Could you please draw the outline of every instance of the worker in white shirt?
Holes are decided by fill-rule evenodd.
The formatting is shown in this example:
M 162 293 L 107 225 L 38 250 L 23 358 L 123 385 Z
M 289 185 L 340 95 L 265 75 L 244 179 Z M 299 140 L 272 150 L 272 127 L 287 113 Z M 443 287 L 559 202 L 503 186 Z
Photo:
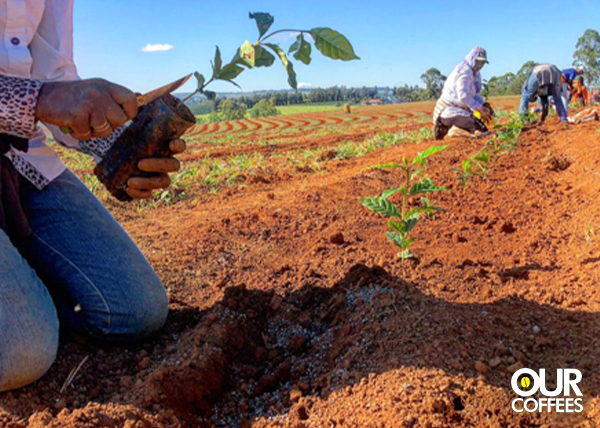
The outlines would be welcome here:
M 168 310 L 167 294 L 159 278 L 131 239 L 87 188 L 67 169 L 52 149 L 45 144 L 45 133 L 36 125 L 38 121 L 47 124 L 57 141 L 66 147 L 86 152 L 100 159 L 119 134 L 119 128 L 137 114 L 136 96 L 129 89 L 100 79 L 80 80 L 73 62 L 72 20 L 73 0 L 0 0 L 0 123 L 0 192 L 2 196 L 0 207 L 0 392 L 20 387 L 36 380 L 46 372 L 54 360 L 57 351 L 59 325 L 76 333 L 107 341 L 130 341 L 143 339 L 159 331 L 165 322 Z M 167 187 L 169 183 L 168 173 L 178 170 L 179 162 L 173 158 L 145 161 L 144 170 L 156 173 L 153 177 L 131 179 L 127 191 L 132 198 L 150 197 L 153 189 Z M 59 129 L 62 125 L 72 129 L 71 135 L 62 134 Z M 171 145 L 181 151 L 184 145 L 178 140 Z
M 481 47 L 475 47 L 452 72 L 445 81 L 441 97 L 437 101 L 433 114 L 434 138 L 439 141 L 444 138 L 450 129 L 454 126 L 472 134 L 479 132 L 486 135 L 490 131 L 481 119 L 475 117 L 474 112 L 478 111 L 484 120 L 491 116 L 493 112 L 491 108 L 480 95 L 482 87 L 482 81 L 480 72 L 484 65 L 488 63 L 486 50 Z

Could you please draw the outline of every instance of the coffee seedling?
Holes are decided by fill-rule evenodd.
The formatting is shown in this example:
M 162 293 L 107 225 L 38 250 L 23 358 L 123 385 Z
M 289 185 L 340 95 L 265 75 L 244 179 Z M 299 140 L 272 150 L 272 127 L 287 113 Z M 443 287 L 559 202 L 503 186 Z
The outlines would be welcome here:
M 404 172 L 403 187 L 394 188 L 384 191 L 379 197 L 358 198 L 364 206 L 373 211 L 389 218 L 388 225 L 393 231 L 387 232 L 386 236 L 392 243 L 400 248 L 399 257 L 404 260 L 415 256 L 408 248 L 415 238 L 408 238 L 408 235 L 416 225 L 422 215 L 432 216 L 439 211 L 444 211 L 444 209 L 434 206 L 425 195 L 420 197 L 420 206 L 408 210 L 408 204 L 410 199 L 419 195 L 441 191 L 445 191 L 449 189 L 435 185 L 425 172 L 427 158 L 436 153 L 446 148 L 448 146 L 434 146 L 418 154 L 411 160 L 403 156 L 401 164 L 392 163 L 377 165 L 370 169 L 399 168 Z M 402 204 L 401 208 L 389 201 L 390 197 L 399 192 L 402 196 Z
M 181 102 L 184 102 L 197 93 L 203 94 L 210 100 L 216 99 L 216 92 L 206 90 L 207 86 L 214 81 L 219 80 L 228 82 L 240 88 L 234 80 L 246 69 L 272 66 L 277 56 L 288 74 L 288 83 L 293 89 L 297 89 L 297 79 L 293 64 L 287 56 L 291 54 L 297 60 L 309 66 L 311 60 L 312 47 L 308 40 L 312 39 L 315 47 L 326 57 L 346 61 L 360 59 L 355 53 L 349 40 L 339 32 L 327 27 L 319 27 L 308 30 L 299 30 L 289 29 L 279 30 L 266 34 L 274 21 L 274 17 L 268 13 L 249 13 L 249 18 L 255 20 L 259 34 L 258 40 L 254 43 L 246 41 L 238 49 L 232 60 L 224 65 L 219 47 L 217 45 L 214 60 L 212 64 L 212 75 L 208 82 L 204 76 L 198 72 L 194 73 L 197 80 L 197 89 Z M 295 41 L 289 48 L 287 54 L 278 44 L 266 43 L 266 40 L 279 33 L 298 33 Z
M 473 177 L 486 177 L 489 171 L 488 164 L 491 156 L 486 152 L 485 148 L 466 159 L 462 161 L 461 168 L 451 168 L 451 171 L 455 172 L 461 186 L 466 187 Z

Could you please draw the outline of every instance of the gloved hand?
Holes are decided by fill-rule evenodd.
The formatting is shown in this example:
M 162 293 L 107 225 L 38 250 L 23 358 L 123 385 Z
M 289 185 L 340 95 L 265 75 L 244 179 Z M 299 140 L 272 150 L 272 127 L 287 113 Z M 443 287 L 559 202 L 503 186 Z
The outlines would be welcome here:
M 163 158 L 148 158 L 140 160 L 138 164 L 138 168 L 143 171 L 155 173 L 157 175 L 150 177 L 132 177 L 127 182 L 126 192 L 132 199 L 146 199 L 151 198 L 154 190 L 169 187 L 171 181 L 168 174 L 180 170 L 180 163 L 175 157 L 165 157 Z M 179 154 L 185 151 L 186 147 L 186 142 L 182 139 L 171 140 L 169 144 L 170 151 L 174 154 Z

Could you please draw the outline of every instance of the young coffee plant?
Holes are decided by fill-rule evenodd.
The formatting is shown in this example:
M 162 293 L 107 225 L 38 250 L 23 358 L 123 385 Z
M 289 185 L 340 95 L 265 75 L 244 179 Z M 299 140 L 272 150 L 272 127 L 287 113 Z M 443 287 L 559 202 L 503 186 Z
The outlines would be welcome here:
M 215 57 L 212 63 L 212 77 L 207 81 L 203 74 L 196 72 L 194 74 L 197 80 L 197 90 L 184 99 L 182 103 L 197 93 L 203 94 L 210 100 L 216 99 L 216 92 L 206 90 L 207 86 L 214 81 L 219 80 L 228 82 L 240 88 L 234 80 L 246 69 L 271 66 L 278 57 L 288 74 L 288 83 L 293 89 L 297 89 L 297 79 L 293 64 L 287 56 L 292 55 L 297 60 L 309 66 L 311 60 L 312 49 L 309 40 L 313 41 L 315 48 L 327 57 L 347 61 L 360 59 L 355 53 L 349 40 L 339 32 L 327 27 L 319 27 L 308 30 L 287 29 L 274 31 L 268 34 L 267 33 L 274 21 L 274 17 L 268 13 L 249 13 L 249 18 L 254 20 L 260 36 L 256 42 L 245 41 L 228 64 L 223 65 L 220 49 L 216 47 Z M 265 42 L 270 38 L 279 33 L 298 33 L 295 41 L 289 48 L 287 54 L 279 45 Z
M 404 174 L 402 187 L 394 188 L 384 191 L 380 196 L 359 199 L 364 206 L 373 211 L 389 218 L 388 225 L 393 231 L 386 233 L 387 238 L 401 250 L 398 256 L 404 260 L 414 256 L 408 248 L 415 238 L 408 238 L 408 234 L 413 230 L 422 215 L 432 216 L 438 211 L 445 211 L 441 208 L 434 206 L 426 196 L 420 196 L 420 206 L 408 210 L 408 205 L 412 198 L 429 193 L 449 190 L 446 188 L 438 186 L 426 175 L 426 162 L 428 157 L 446 148 L 448 146 L 434 146 L 418 154 L 411 161 L 404 156 L 400 164 L 392 163 L 377 165 L 370 169 L 395 168 L 400 168 Z M 400 208 L 389 200 L 390 197 L 399 192 L 402 196 L 402 204 Z
M 492 166 L 498 159 L 500 155 L 513 153 L 519 141 L 520 136 L 526 125 L 526 120 L 513 113 L 508 123 L 496 125 L 494 129 L 498 132 L 487 141 L 481 150 L 470 157 L 462 161 L 461 168 L 452 168 L 451 170 L 456 173 L 458 179 L 461 186 L 465 187 L 476 177 L 486 178 Z
M 451 171 L 455 172 L 461 186 L 466 187 L 470 181 L 472 181 L 474 177 L 481 177 L 485 178 L 489 172 L 489 168 L 487 166 L 490 160 L 490 156 L 487 152 L 483 149 L 462 162 L 461 169 L 457 168 L 451 168 Z

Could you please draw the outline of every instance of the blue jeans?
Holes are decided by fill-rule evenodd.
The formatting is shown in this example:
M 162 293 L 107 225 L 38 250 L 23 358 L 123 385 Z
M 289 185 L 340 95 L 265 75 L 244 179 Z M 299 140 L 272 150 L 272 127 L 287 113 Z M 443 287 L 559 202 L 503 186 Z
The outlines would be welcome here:
M 168 310 L 168 302 L 165 290 L 160 280 L 134 243 L 105 208 L 73 174 L 67 170 L 41 191 L 22 179 L 24 207 L 28 213 L 33 235 L 18 251 L 4 232 L 0 230 L 0 392 L 25 385 L 41 377 L 53 362 L 57 352 L 59 323 L 78 334 L 85 334 L 100 340 L 127 342 L 145 338 L 160 330 L 164 324 Z
M 536 94 L 540 86 L 538 81 L 534 73 L 531 73 L 527 80 L 525 85 L 522 91 L 522 95 L 519 109 L 519 113 L 522 117 L 527 113 L 530 99 Z M 567 122 L 567 112 L 564 106 L 561 102 L 555 102 L 557 113 L 563 122 Z M 549 106 L 548 96 L 538 96 L 538 101 L 541 106 L 543 111 L 547 113 Z M 549 96 L 552 96 L 554 100 L 561 100 L 561 93 L 556 91 L 556 87 L 552 85 L 549 85 Z

